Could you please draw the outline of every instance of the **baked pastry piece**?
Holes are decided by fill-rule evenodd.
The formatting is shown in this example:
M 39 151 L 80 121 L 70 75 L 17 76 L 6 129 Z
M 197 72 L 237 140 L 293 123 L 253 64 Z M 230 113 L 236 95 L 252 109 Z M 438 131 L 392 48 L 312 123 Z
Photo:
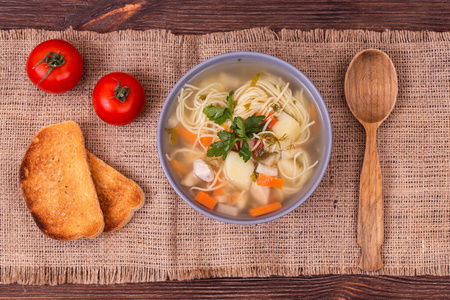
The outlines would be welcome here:
M 118 230 L 127 224 L 131 219 L 135 211 L 143 206 L 145 198 L 143 191 L 134 181 L 126 177 L 88 151 L 88 160 L 91 168 L 92 176 L 96 189 L 99 201 L 103 212 L 105 224 L 104 232 L 110 232 Z
M 83 135 L 78 125 L 72 121 L 44 127 L 35 135 L 27 149 L 20 166 L 20 185 L 24 199 L 36 223 L 43 233 L 54 239 L 66 241 L 79 239 L 83 237 L 93 238 L 99 235 L 104 229 L 104 220 L 102 212 L 88 162 Z

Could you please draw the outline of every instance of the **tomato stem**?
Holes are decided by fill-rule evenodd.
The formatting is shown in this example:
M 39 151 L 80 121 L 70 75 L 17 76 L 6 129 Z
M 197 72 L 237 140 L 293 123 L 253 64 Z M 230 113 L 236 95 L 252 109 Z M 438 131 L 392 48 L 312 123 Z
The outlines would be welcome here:
M 38 85 L 45 79 L 48 77 L 54 68 L 59 67 L 65 64 L 65 60 L 63 55 L 59 54 L 59 52 L 55 53 L 53 52 L 49 52 L 46 56 L 37 63 L 33 68 L 34 69 L 40 64 L 44 62 L 44 60 L 46 64 L 49 68 L 46 74 L 37 84 Z
M 121 87 L 121 84 L 119 80 L 115 79 L 117 82 L 117 86 L 115 90 L 114 89 L 115 98 L 120 101 L 120 102 L 125 103 L 126 99 L 128 96 L 130 91 L 130 87 L 129 86 L 125 86 Z

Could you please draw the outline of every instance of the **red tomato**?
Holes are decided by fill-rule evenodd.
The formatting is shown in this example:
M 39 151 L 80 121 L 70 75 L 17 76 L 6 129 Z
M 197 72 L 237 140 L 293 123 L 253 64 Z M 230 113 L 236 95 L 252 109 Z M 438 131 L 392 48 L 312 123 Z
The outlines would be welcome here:
M 100 119 L 109 124 L 114 125 L 125 125 L 130 123 L 133 121 L 140 115 L 144 108 L 145 104 L 145 91 L 141 83 L 135 78 L 127 73 L 119 72 L 113 72 L 101 78 L 96 85 L 93 91 L 93 105 L 96 112 Z
M 26 64 L 26 69 L 29 79 L 40 89 L 47 92 L 58 94 L 66 92 L 74 88 L 81 78 L 83 71 L 83 61 L 81 55 L 75 47 L 66 41 L 56 39 L 46 41 L 38 45 L 33 49 L 28 58 Z

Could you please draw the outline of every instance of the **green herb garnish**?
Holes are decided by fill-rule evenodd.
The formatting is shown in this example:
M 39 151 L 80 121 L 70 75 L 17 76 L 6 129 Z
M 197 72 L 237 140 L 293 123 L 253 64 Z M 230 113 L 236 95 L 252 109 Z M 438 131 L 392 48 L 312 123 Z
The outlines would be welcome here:
M 283 134 L 283 136 L 279 138 L 272 134 L 265 134 L 263 137 L 266 141 L 269 146 L 272 146 L 276 144 L 281 148 L 281 146 L 280 142 L 288 139 L 288 135 L 287 134 Z
M 205 107 L 203 111 L 207 116 L 210 120 L 214 121 L 216 124 L 221 125 L 228 119 L 232 118 L 231 112 L 229 112 L 228 108 L 212 106 L 212 104 L 206 107 Z
M 176 145 L 175 144 L 177 140 L 178 135 L 178 131 L 177 127 L 175 127 L 173 128 L 167 129 L 166 127 L 165 131 L 170 135 L 170 141 L 172 145 Z
M 260 73 L 257 73 L 250 84 L 251 88 L 252 87 L 256 86 L 256 84 L 260 77 L 265 73 L 262 72 L 258 72 Z
M 271 106 L 274 111 L 277 112 L 280 108 L 280 106 L 278 104 L 274 103 L 275 104 L 271 104 L 273 105 Z
M 262 124 L 266 116 L 259 116 L 253 115 L 245 120 L 239 116 L 235 117 L 230 128 L 231 128 L 232 132 L 222 131 L 217 133 L 220 141 L 212 143 L 207 151 L 207 157 L 222 157 L 224 161 L 228 154 L 234 146 L 237 141 L 244 141 L 238 155 L 246 162 L 252 157 L 252 153 L 248 144 L 248 141 L 253 138 L 253 134 L 259 132 Z M 217 124 L 221 125 L 228 119 L 232 120 L 233 103 L 234 91 L 231 91 L 226 99 L 227 107 L 219 107 L 211 105 L 205 107 L 203 111 L 207 116 L 211 120 Z
M 229 109 L 230 113 L 230 115 L 233 109 L 233 105 L 234 91 L 230 91 L 230 92 L 226 99 L 227 101 L 227 108 Z
M 251 152 L 247 141 L 244 141 L 242 146 L 239 152 L 239 156 L 242 157 L 245 162 L 247 162 L 252 156 L 252 152 Z
M 249 140 L 253 138 L 253 134 L 258 132 L 260 129 L 260 127 L 265 118 L 265 116 L 259 116 L 253 115 L 244 121 L 242 117 L 235 117 L 232 125 L 231 128 L 235 132 L 238 137 L 245 140 Z
M 263 160 L 267 158 L 270 154 L 270 152 L 267 152 L 262 148 L 255 150 L 255 155 L 254 155 L 256 160 Z
M 248 142 L 252 137 L 252 135 L 260 130 L 260 127 L 266 116 L 259 116 L 253 115 L 244 121 L 242 117 L 235 117 L 232 124 L 231 128 L 232 132 L 222 131 L 218 132 L 217 134 L 220 139 L 220 141 L 212 143 L 207 151 L 207 157 L 221 157 L 225 160 L 229 152 L 234 146 L 237 141 L 243 141 L 242 147 L 239 152 L 239 156 L 246 162 L 252 157 L 252 152 L 250 149 Z
M 239 138 L 247 138 L 245 130 L 245 122 L 243 118 L 238 116 L 239 117 L 235 117 L 230 129 L 234 131 Z
M 223 160 L 225 160 L 228 154 L 231 150 L 235 144 L 237 140 L 234 134 L 226 131 L 222 131 L 217 133 L 217 134 L 220 139 L 220 141 L 212 143 L 207 151 L 207 156 L 210 157 L 218 157 L 222 156 Z
M 256 182 L 257 180 L 256 174 L 254 173 L 253 172 L 250 176 L 250 179 L 253 181 L 251 182 Z
M 233 101 L 234 91 L 231 91 L 227 97 L 226 99 L 227 101 L 227 107 L 221 107 L 213 106 L 212 104 L 208 106 L 203 109 L 203 113 L 205 113 L 210 120 L 215 122 L 216 124 L 221 125 L 228 119 L 232 120 L 232 115 Z
M 211 144 L 207 152 L 207 157 L 221 157 L 225 160 L 229 152 L 232 149 L 236 142 L 242 140 L 243 144 L 239 152 L 239 156 L 241 156 L 244 160 L 246 162 L 252 157 L 252 153 L 250 149 L 247 141 L 251 139 L 253 134 L 258 132 L 262 123 L 266 116 L 259 116 L 253 115 L 244 121 L 242 117 L 235 117 L 232 126 L 230 127 L 233 132 L 222 131 L 217 133 L 220 139 L 220 141 Z

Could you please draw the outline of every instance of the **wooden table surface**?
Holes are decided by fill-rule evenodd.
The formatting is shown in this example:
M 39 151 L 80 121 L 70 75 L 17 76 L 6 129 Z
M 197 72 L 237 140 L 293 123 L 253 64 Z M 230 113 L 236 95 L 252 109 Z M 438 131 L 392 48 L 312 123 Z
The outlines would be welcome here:
M 450 0 L 342 1 L 327 1 L 323 0 L 305 1 L 282 0 L 266 1 L 172 0 L 150 1 L 140 0 L 132 1 L 102 0 L 98 1 L 74 0 L 45 1 L 41 0 L 0 0 L 0 29 L 29 28 L 39 28 L 51 30 L 61 30 L 71 27 L 78 30 L 89 30 L 103 32 L 126 29 L 168 29 L 178 34 L 201 34 L 219 31 L 227 31 L 262 26 L 267 26 L 276 30 L 284 28 L 295 29 L 333 28 L 338 29 L 369 29 L 373 30 L 396 29 L 450 31 Z M 97 285 L 27 286 L 17 285 L 0 285 L 0 299 L 33 298 L 47 298 L 110 299 L 114 297 L 129 298 L 175 298 L 179 299 L 212 298 L 310 298 L 339 299 L 362 298 L 450 299 L 450 277 L 400 277 L 345 275 L 328 275 L 321 276 L 286 278 L 210 279 L 181 282 L 172 281 L 159 283 L 131 284 L 101 286 Z

